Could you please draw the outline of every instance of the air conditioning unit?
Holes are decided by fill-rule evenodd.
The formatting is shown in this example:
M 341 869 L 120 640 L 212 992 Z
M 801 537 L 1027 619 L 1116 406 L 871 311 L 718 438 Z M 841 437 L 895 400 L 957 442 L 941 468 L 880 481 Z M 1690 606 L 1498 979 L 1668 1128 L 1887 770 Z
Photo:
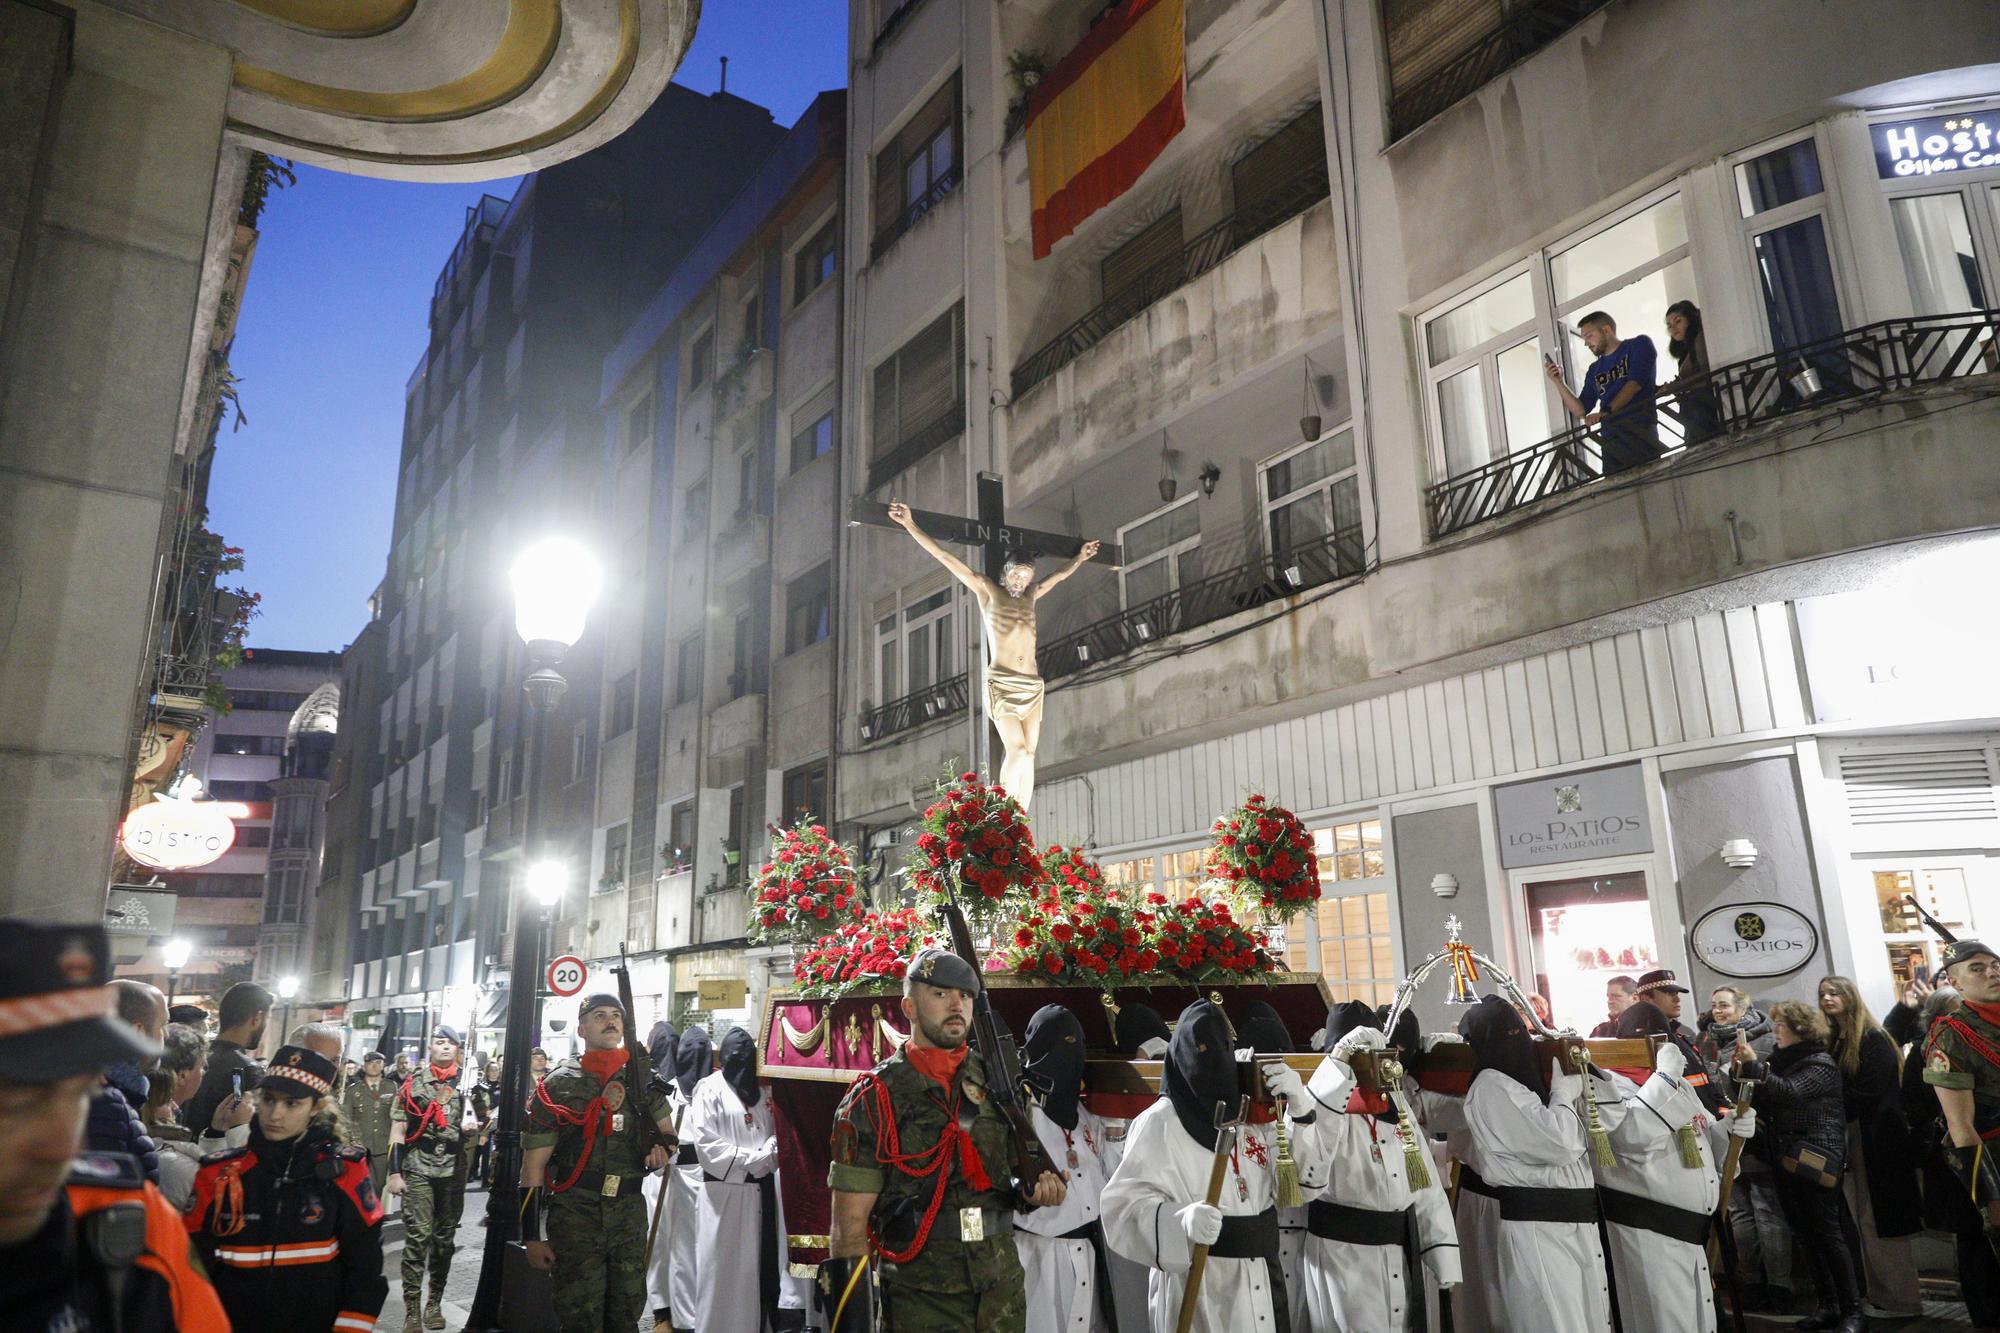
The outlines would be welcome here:
M 901 843 L 901 830 L 897 828 L 876 830 L 870 837 L 870 847 L 877 849 L 895 846 Z

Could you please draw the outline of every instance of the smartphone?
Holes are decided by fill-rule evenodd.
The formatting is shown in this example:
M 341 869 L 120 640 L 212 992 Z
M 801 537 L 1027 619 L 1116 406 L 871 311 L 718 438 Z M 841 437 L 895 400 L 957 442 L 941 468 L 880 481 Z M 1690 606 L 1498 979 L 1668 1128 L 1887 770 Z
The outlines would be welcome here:
M 231 1072 L 232 1091 L 234 1096 L 240 1097 L 242 1092 L 242 1070 L 236 1070 Z

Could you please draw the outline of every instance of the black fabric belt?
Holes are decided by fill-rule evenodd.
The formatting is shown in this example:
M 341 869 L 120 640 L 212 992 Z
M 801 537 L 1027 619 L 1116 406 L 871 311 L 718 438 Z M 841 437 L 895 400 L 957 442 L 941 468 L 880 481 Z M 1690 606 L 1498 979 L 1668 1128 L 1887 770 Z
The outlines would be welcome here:
M 1459 1183 L 1462 1188 L 1495 1200 L 1500 1204 L 1501 1216 L 1504 1221 L 1577 1223 L 1594 1224 L 1597 1220 L 1596 1192 L 1587 1188 L 1575 1189 L 1489 1185 L 1470 1165 L 1462 1165 Z
M 606 1172 L 584 1172 L 564 1194 L 600 1196 Z M 644 1170 L 619 1176 L 617 1198 L 640 1194 Z
M 1307 1228 L 1312 1236 L 1350 1244 L 1403 1246 L 1407 1236 L 1408 1210 L 1379 1210 L 1362 1208 L 1324 1200 L 1314 1200 L 1308 1205 Z
M 1279 1254 L 1280 1239 L 1276 1208 L 1269 1208 L 1254 1215 L 1224 1215 L 1221 1233 L 1208 1249 L 1210 1258 L 1248 1259 L 1275 1259 Z
M 1652 1232 L 1690 1245 L 1706 1246 L 1713 1220 L 1710 1214 L 1696 1212 L 1609 1187 L 1600 1187 L 1606 1222 Z
M 1086 1240 L 1094 1243 L 1099 1241 L 1101 1233 L 1101 1224 L 1097 1221 L 1092 1221 L 1054 1238 L 1064 1240 Z

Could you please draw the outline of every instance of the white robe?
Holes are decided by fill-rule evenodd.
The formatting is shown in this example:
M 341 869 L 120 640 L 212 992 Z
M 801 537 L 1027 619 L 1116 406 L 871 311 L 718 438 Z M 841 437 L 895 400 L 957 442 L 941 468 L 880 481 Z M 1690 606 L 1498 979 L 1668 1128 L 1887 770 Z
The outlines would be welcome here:
M 1637 1088 L 1623 1076 L 1613 1076 L 1627 1108 L 1621 1124 L 1611 1134 L 1616 1166 L 1597 1169 L 1597 1179 L 1605 1186 L 1693 1212 L 1713 1214 L 1718 1206 L 1720 1181 L 1715 1155 L 1726 1149 L 1726 1130 L 1710 1117 L 1690 1085 L 1655 1073 Z M 1614 1223 L 1606 1224 L 1623 1333 L 1714 1333 L 1717 1323 L 1706 1249 L 1655 1232 Z M 1674 1130 L 1692 1123 L 1702 1165 L 1693 1169 L 1682 1163 Z
M 703 1186 L 702 1166 L 696 1162 L 670 1167 L 667 1174 L 668 1214 L 662 1225 L 667 1235 L 661 1247 L 667 1254 L 669 1275 L 667 1288 L 677 1329 L 693 1329 L 698 1297 L 700 1269 L 699 1258 L 698 1205 Z M 682 1138 L 691 1143 L 695 1134 L 692 1113 L 682 1119 Z
M 671 1165 L 662 1173 L 646 1175 L 642 1183 L 642 1192 L 648 1214 L 649 1235 L 652 1217 L 663 1189 L 669 1194 L 647 1264 L 646 1287 L 649 1310 L 667 1309 L 672 1305 L 671 1273 L 676 1199 L 672 1181 L 676 1168 Z M 680 1127 L 681 1134 L 689 1133 L 684 1114 L 686 1103 L 676 1084 L 668 1083 L 668 1100 L 671 1121 Z M 686 1315 L 676 1314 L 680 1318 L 692 1318 L 691 1306 Z M 690 1193 L 686 1210 L 692 1212 L 692 1197 Z
M 698 1083 L 688 1118 L 703 1177 L 697 1197 L 697 1228 L 701 1253 L 692 1326 L 704 1333 L 761 1333 L 767 1316 L 759 1296 L 760 1226 L 774 1229 L 782 1295 L 785 1291 L 786 1254 L 782 1204 L 774 1189 L 774 1216 L 764 1218 L 759 1180 L 776 1175 L 777 1155 L 770 1094 L 761 1096 L 754 1107 L 746 1108 L 718 1070 Z
M 1150 1267 L 1148 1311 L 1154 1333 L 1172 1333 L 1176 1325 L 1194 1247 L 1175 1216 L 1187 1204 L 1205 1201 L 1214 1156 L 1181 1126 L 1170 1100 L 1163 1096 L 1132 1122 L 1124 1156 L 1102 1194 L 1107 1243 L 1116 1251 Z M 1278 1333 L 1270 1274 L 1263 1260 L 1208 1258 L 1192 1327 L 1205 1333 Z M 1245 1126 L 1231 1160 L 1217 1207 L 1226 1217 L 1257 1215 L 1274 1205 L 1275 1124 Z M 1327 1159 L 1315 1124 L 1292 1123 L 1288 1130 L 1303 1189 L 1315 1190 L 1325 1186 Z
M 1499 1202 L 1460 1185 L 1456 1214 L 1464 1281 L 1457 1290 L 1456 1326 L 1461 1333 L 1604 1333 L 1611 1328 L 1611 1310 L 1604 1256 L 1595 1223 L 1502 1221 Z M 1465 1130 L 1451 1135 L 1463 1162 L 1490 1185 L 1585 1190 L 1593 1188 L 1589 1137 L 1580 1106 L 1572 1099 L 1545 1105 L 1534 1093 L 1507 1075 L 1488 1069 L 1475 1075 L 1464 1102 Z M 1601 1122 L 1608 1131 L 1621 1115 L 1621 1104 L 1607 1084 L 1593 1080 Z
M 1106 1140 L 1104 1123 L 1089 1110 L 1079 1108 L 1077 1127 L 1067 1134 L 1036 1105 L 1030 1112 L 1037 1135 L 1053 1162 L 1070 1176 L 1062 1206 L 1037 1208 L 1015 1216 L 1015 1240 L 1026 1278 L 1026 1333 L 1099 1333 L 1109 1327 L 1097 1310 L 1097 1267 L 1089 1241 L 1059 1239 L 1065 1234 L 1099 1220 L 1101 1193 L 1110 1173 L 1105 1161 Z M 1067 1163 L 1072 1150 L 1077 1160 L 1073 1167 Z
M 1112 1288 L 1111 1303 L 1116 1312 L 1115 1323 L 1121 1333 L 1136 1333 L 1149 1323 L 1147 1290 L 1151 1268 L 1120 1253 L 1107 1243 L 1107 1264 Z M 1115 1173 L 1124 1155 L 1132 1122 L 1124 1119 L 1106 1119 L 1102 1122 L 1106 1133 L 1103 1156 L 1108 1176 Z
M 1315 1074 L 1308 1088 L 1323 1106 L 1340 1108 L 1321 1132 L 1331 1158 L 1327 1184 L 1315 1197 L 1352 1207 L 1389 1212 L 1413 1208 L 1421 1262 L 1435 1282 L 1446 1289 L 1461 1280 L 1461 1264 L 1456 1232 L 1439 1171 L 1432 1170 L 1427 1184 L 1421 1191 L 1410 1188 L 1402 1145 L 1394 1125 L 1365 1113 L 1344 1113 L 1356 1084 L 1350 1065 L 1329 1057 Z M 1389 1333 L 1409 1327 L 1414 1312 L 1409 1308 L 1405 1250 L 1399 1245 L 1361 1245 L 1308 1235 L 1305 1241 L 1304 1276 L 1308 1326 L 1315 1333 Z

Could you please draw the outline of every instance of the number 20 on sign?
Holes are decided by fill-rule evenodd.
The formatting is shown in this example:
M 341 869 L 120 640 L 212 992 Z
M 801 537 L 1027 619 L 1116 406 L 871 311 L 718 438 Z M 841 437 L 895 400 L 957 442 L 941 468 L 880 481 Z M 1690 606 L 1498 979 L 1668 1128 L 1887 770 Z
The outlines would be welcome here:
M 545 974 L 548 987 L 556 996 L 567 997 L 575 995 L 581 991 L 586 981 L 587 971 L 585 964 L 580 958 L 572 955 L 562 955 L 550 961 Z

